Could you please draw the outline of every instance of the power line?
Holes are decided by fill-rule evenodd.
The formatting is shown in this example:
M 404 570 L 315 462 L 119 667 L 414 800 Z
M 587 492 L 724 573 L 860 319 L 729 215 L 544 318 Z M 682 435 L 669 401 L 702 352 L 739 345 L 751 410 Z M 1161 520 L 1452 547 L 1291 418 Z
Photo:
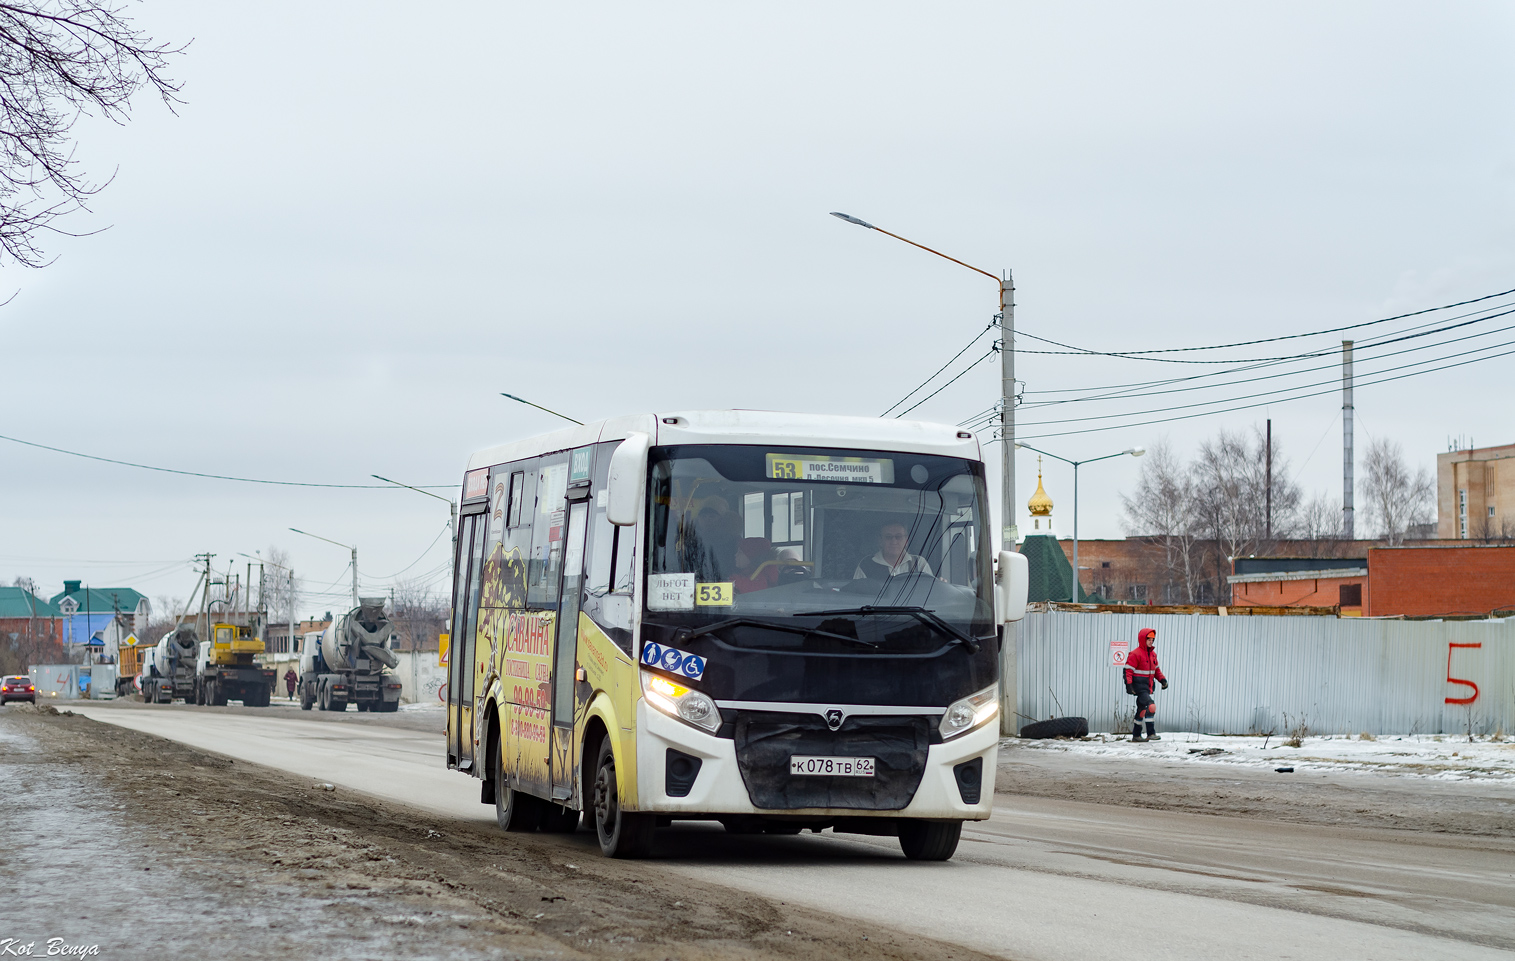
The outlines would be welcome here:
M 1267 406 L 1336 393 L 1339 385 L 1330 389 L 1284 398 L 1216 410 L 1193 413 L 1126 424 L 1121 424 L 1026 436 L 1017 438 L 1028 440 L 1069 436 L 1159 424 Z M 1439 367 L 1366 382 L 1360 380 L 1356 382 L 1355 387 L 1363 387 L 1386 383 L 1507 356 L 1515 355 L 1515 349 L 1503 353 L 1484 356 Z
M 970 364 L 936 390 L 908 408 L 895 415 L 897 419 L 912 411 L 928 401 L 987 359 L 999 351 L 998 345 L 991 349 Z
M 22 445 L 91 460 L 159 472 L 203 478 L 269 485 L 320 488 L 355 489 L 396 489 L 390 484 L 338 484 L 268 480 L 181 470 L 142 464 L 68 450 L 0 434 L 0 439 Z M 456 485 L 416 485 L 435 489 L 450 489 Z
M 1165 390 L 1142 390 L 1139 396 L 1146 397 L 1213 389 L 1298 376 L 1318 371 L 1336 369 L 1337 361 L 1328 364 L 1217 383 L 1196 385 Z M 1375 355 L 1364 360 L 1378 360 L 1436 348 L 1477 338 L 1515 330 L 1515 324 L 1396 351 Z M 1123 399 L 1132 396 L 1133 388 L 1114 393 L 1032 402 L 1024 406 L 1032 409 L 1072 403 L 1100 402 Z M 1354 350 L 1360 353 L 1394 343 L 1397 339 L 1357 345 Z M 1490 320 L 1515 313 L 1513 309 L 1481 319 Z M 1186 381 L 1195 378 L 1184 378 L 1170 383 Z M 1200 376 L 1220 376 L 1227 372 L 1219 372 L 1215 375 Z
M 428 547 L 410 564 L 393 574 L 381 576 L 378 580 L 388 580 L 398 576 L 404 573 L 417 564 L 426 557 L 436 545 L 442 535 L 447 532 L 451 525 L 450 522 L 443 526 L 441 530 Z
M 1027 427 L 1047 426 L 1054 424 L 1083 422 L 1174 411 L 1207 406 L 1281 394 L 1339 383 L 1336 377 L 1326 381 L 1269 391 L 1265 391 L 1161 408 L 1043 421 L 1022 422 Z M 1417 361 L 1358 375 L 1357 383 L 1367 383 L 1359 378 L 1421 366 L 1471 354 L 1515 345 L 1514 341 L 1474 348 L 1470 350 Z
M 1336 351 L 1334 347 L 1311 354 L 1304 354 L 1282 360 L 1254 362 L 1235 360 L 1237 366 L 1229 369 L 1168 378 L 1088 387 L 1024 391 L 1024 395 L 1063 394 L 1083 394 L 1099 391 L 1117 391 L 1134 390 L 1146 387 L 1159 387 L 1260 369 L 1281 366 L 1294 360 L 1328 356 Z M 1459 320 L 1484 314 L 1483 320 L 1493 319 L 1506 313 L 1505 308 L 1515 305 L 1505 303 L 1406 328 L 1398 333 L 1418 330 L 1449 320 Z M 1380 341 L 1370 339 L 1357 342 L 1357 348 L 1361 350 L 1379 345 Z
M 908 400 L 915 394 L 930 384 L 933 380 L 954 363 L 976 343 L 985 333 L 998 325 L 998 320 L 994 320 L 984 328 L 944 365 L 936 371 L 921 384 L 909 392 L 902 398 L 879 415 L 881 417 L 886 416 Z
M 1211 346 L 1152 349 L 1116 352 L 1096 351 L 1059 342 L 1020 331 L 1023 335 L 1042 342 L 1065 348 L 1071 353 L 1140 359 L 1151 359 L 1140 355 L 1164 353 L 1192 352 L 1225 349 L 1336 333 L 1442 311 L 1515 293 L 1515 288 L 1463 301 L 1366 322 L 1321 330 Z M 1033 351 L 1016 351 L 1022 353 L 1056 354 L 1065 352 Z

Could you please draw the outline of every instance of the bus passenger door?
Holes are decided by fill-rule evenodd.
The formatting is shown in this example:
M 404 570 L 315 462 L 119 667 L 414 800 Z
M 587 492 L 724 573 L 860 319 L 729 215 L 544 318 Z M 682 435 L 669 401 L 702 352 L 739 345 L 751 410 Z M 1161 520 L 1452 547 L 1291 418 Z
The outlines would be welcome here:
M 551 796 L 553 800 L 568 800 L 574 796 L 574 693 L 577 647 L 577 634 L 584 579 L 584 548 L 586 540 L 589 488 L 585 487 L 568 491 L 569 506 L 562 575 L 562 588 L 559 601 L 552 669 L 552 699 Z
M 456 560 L 447 689 L 447 750 L 449 766 L 470 771 L 474 758 L 473 729 L 474 725 L 473 698 L 475 636 L 479 603 L 479 590 L 487 514 L 474 514 L 461 517 Z

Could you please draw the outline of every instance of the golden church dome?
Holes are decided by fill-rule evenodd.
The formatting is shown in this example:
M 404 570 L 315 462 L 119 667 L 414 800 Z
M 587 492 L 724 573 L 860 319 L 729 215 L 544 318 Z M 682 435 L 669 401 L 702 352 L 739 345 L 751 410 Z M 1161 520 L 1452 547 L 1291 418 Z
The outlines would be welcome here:
M 1038 477 L 1038 484 L 1036 490 L 1027 503 L 1030 514 L 1035 517 L 1050 517 L 1054 506 L 1052 500 L 1043 487 L 1041 472 L 1039 468 Z

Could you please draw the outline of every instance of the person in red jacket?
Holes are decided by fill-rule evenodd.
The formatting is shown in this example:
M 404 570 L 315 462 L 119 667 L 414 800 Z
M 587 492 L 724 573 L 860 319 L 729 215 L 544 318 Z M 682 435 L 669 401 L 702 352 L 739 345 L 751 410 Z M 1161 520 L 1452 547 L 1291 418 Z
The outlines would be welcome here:
M 1128 656 L 1124 671 L 1124 679 L 1127 693 L 1136 696 L 1137 702 L 1132 738 L 1133 742 L 1161 739 L 1155 730 L 1155 706 L 1153 696 L 1153 685 L 1154 679 L 1165 691 L 1169 685 L 1159 665 L 1155 649 L 1156 630 L 1149 628 L 1139 630 L 1137 649 Z M 1142 732 L 1143 721 L 1146 726 L 1146 737 Z

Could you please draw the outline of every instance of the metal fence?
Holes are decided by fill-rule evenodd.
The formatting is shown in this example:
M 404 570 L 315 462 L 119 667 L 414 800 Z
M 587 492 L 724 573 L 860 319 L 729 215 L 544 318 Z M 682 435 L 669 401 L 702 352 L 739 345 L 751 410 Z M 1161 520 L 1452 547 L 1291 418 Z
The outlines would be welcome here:
M 1124 640 L 1135 646 L 1138 629 L 1156 628 L 1159 661 L 1172 686 L 1157 694 L 1159 730 L 1216 733 L 1286 733 L 1301 725 L 1316 734 L 1515 733 L 1515 619 L 1437 622 L 1303 616 L 1275 617 L 1116 614 L 1049 611 L 1028 613 L 1018 628 L 1016 667 L 1019 713 L 1036 718 L 1072 715 L 1088 717 L 1091 730 L 1129 733 L 1135 699 L 1125 694 L 1121 668 L 1111 665 L 1110 641 Z

